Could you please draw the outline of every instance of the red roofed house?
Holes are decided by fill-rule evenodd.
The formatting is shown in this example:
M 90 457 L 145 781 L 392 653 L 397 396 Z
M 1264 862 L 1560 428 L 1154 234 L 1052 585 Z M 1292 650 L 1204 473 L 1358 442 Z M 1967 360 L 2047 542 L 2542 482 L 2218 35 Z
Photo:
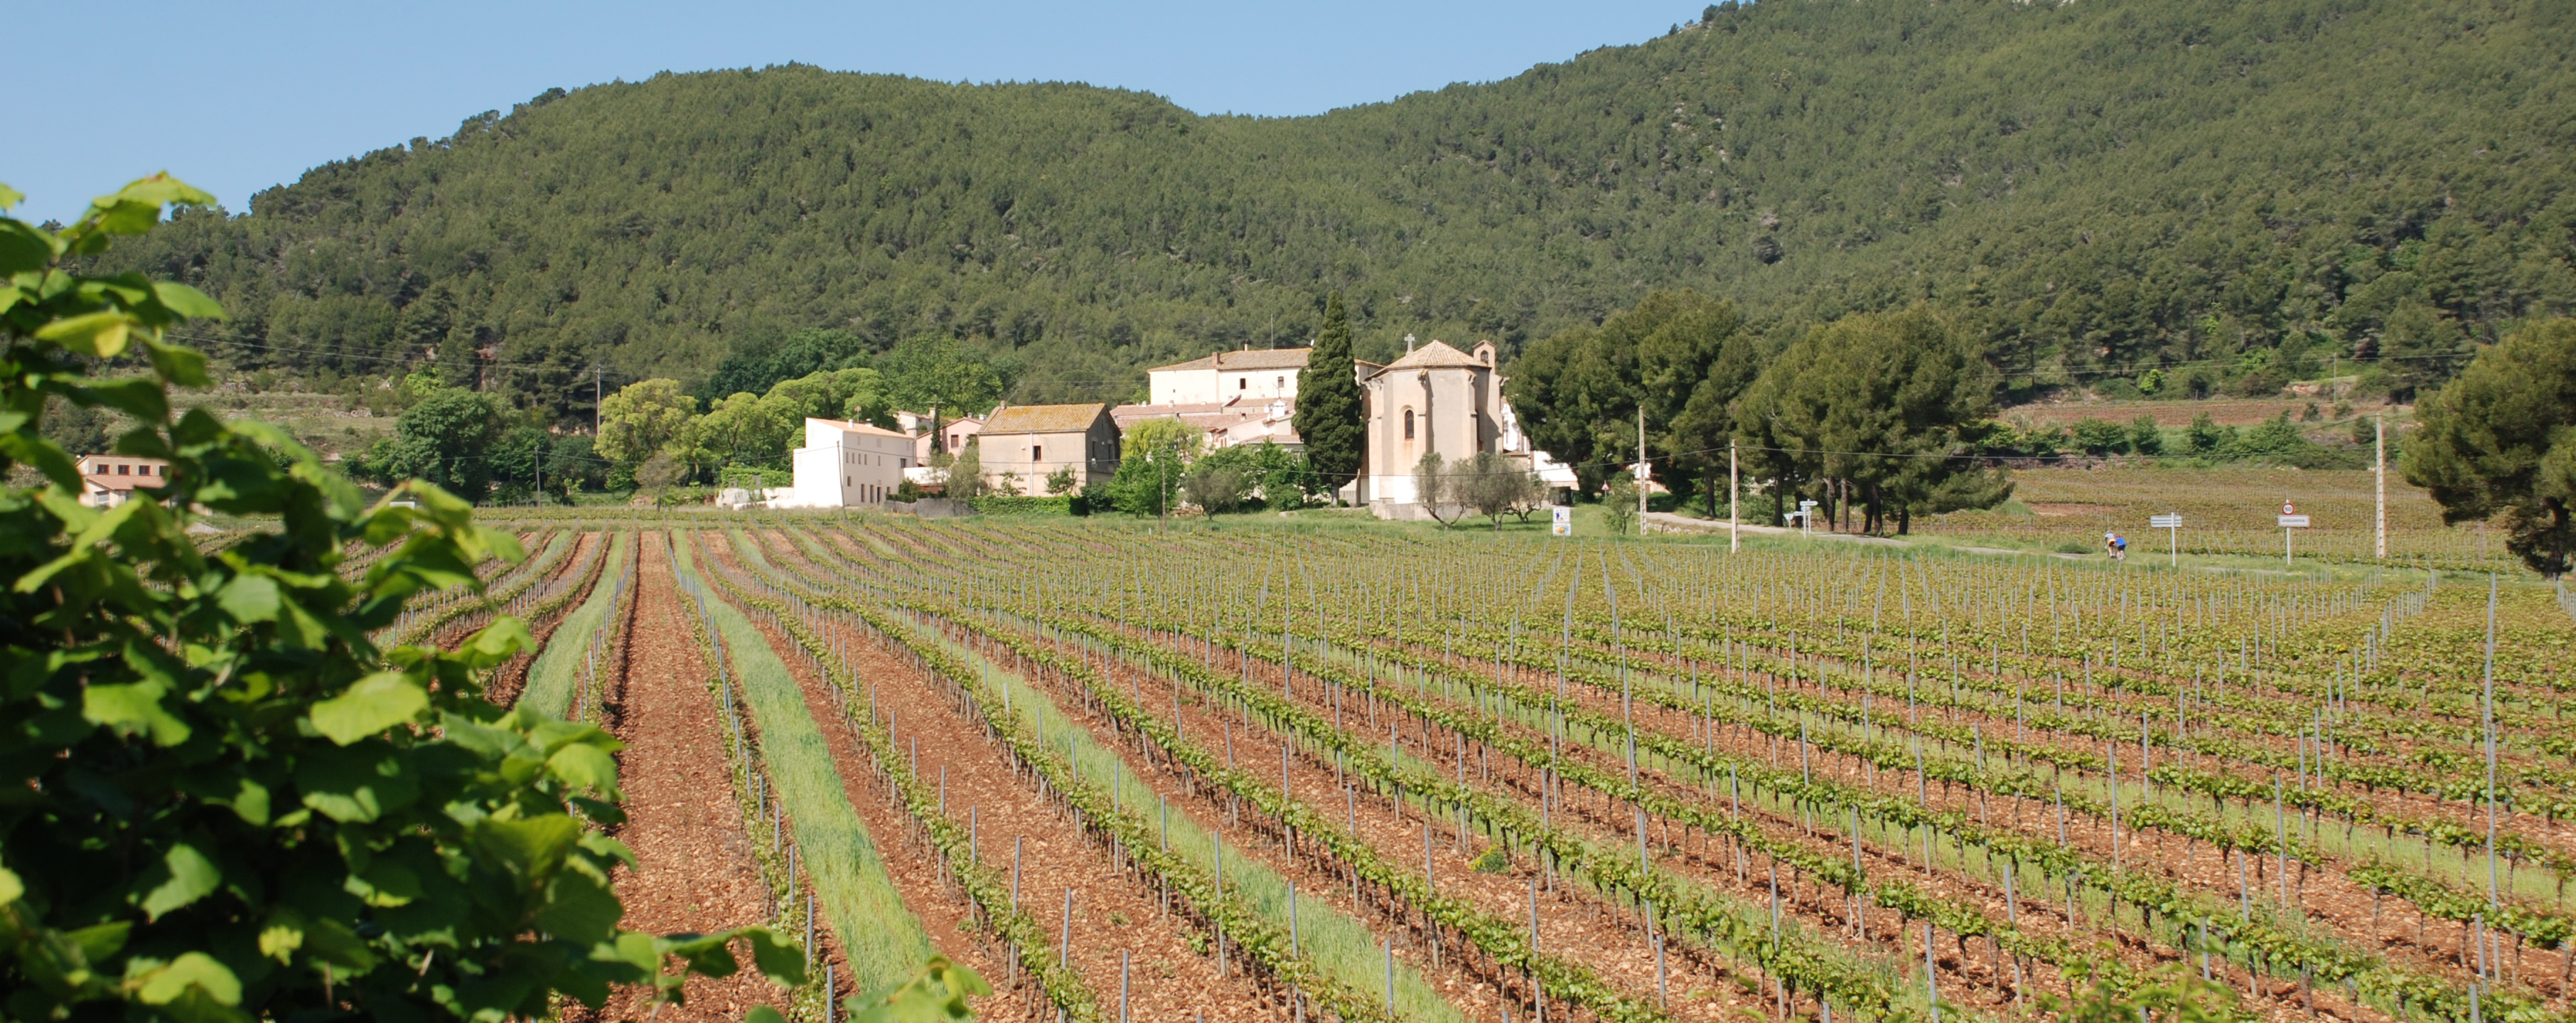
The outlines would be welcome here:
M 943 417 L 936 408 L 929 414 L 899 411 L 895 413 L 898 428 L 915 438 L 914 466 L 929 465 L 932 455 L 941 453 L 954 454 L 963 450 L 966 441 L 982 428 L 985 418 L 971 416 Z
M 159 459 L 113 455 L 86 455 L 78 459 L 76 464 L 83 481 L 82 503 L 99 508 L 115 507 L 133 498 L 138 489 L 156 490 L 166 485 L 169 469 L 168 462 Z

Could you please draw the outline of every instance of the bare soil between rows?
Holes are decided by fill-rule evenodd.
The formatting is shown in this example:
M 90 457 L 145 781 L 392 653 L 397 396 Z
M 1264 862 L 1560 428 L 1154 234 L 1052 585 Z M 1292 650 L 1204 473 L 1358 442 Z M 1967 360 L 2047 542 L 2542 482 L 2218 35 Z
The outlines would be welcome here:
M 639 563 L 635 598 L 628 606 L 620 638 L 625 670 L 605 699 L 606 726 L 628 745 L 619 758 L 627 821 L 615 833 L 637 856 L 637 869 L 616 871 L 617 892 L 626 909 L 625 926 L 654 933 L 704 933 L 763 922 L 770 917 L 770 890 L 761 875 L 743 827 L 714 698 L 706 689 L 709 674 L 682 609 L 668 551 L 657 534 L 641 534 L 634 548 Z M 684 988 L 687 1004 L 654 1009 L 649 992 L 629 989 L 615 992 L 597 1018 L 636 1019 L 669 1015 L 681 1023 L 739 1021 L 755 1004 L 781 1005 L 786 992 L 749 968 L 748 948 L 736 947 L 746 969 L 728 978 L 692 977 Z

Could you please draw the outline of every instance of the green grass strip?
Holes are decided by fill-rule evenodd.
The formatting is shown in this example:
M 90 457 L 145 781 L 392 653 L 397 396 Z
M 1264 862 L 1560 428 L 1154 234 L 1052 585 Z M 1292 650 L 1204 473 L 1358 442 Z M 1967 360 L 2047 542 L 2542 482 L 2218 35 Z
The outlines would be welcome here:
M 601 633 L 605 617 L 622 593 L 616 582 L 631 552 L 631 534 L 621 533 L 614 537 L 602 578 L 612 580 L 609 586 L 594 585 L 588 598 L 559 624 L 531 667 L 518 704 L 534 708 L 554 717 L 565 716 L 575 692 L 578 678 L 592 650 L 593 637 Z
M 979 860 L 969 830 L 946 815 L 942 790 L 921 780 L 895 746 L 893 733 L 864 706 L 870 690 L 851 668 L 835 663 L 834 646 L 800 611 L 805 608 L 750 592 L 734 571 L 719 570 L 709 575 L 738 600 L 768 616 L 771 623 L 800 645 L 816 666 L 846 697 L 841 708 L 848 724 L 874 755 L 878 770 L 894 781 L 904 805 L 948 862 L 955 881 L 983 911 L 983 920 L 968 923 L 969 929 L 984 928 L 1006 942 L 1060 1012 L 1059 1023 L 1101 1023 L 1100 1002 L 1075 970 L 1057 960 L 1057 944 L 1035 917 L 1016 906 L 1009 875 Z M 850 620 L 899 645 L 907 653 L 917 654 L 906 635 L 889 634 L 876 621 Z M 1024 754 L 1035 753 L 1016 741 L 1013 748 Z M 737 546 L 748 543 L 738 532 L 733 538 Z
M 1165 833 L 1156 791 L 1128 769 L 1118 748 L 1100 743 L 1090 730 L 1064 715 L 1051 694 L 946 638 L 924 629 L 922 633 L 955 655 L 965 655 L 977 670 L 979 684 L 1020 713 L 1041 746 L 1060 758 L 1070 749 L 1077 776 L 1114 790 L 1117 804 L 1135 808 L 1153 823 L 1174 854 L 1221 881 L 1226 895 L 1285 934 L 1289 920 L 1287 880 L 1239 847 L 1222 841 L 1183 810 L 1170 813 Z M 1312 964 L 1351 991 L 1382 998 L 1385 982 L 1385 959 L 1377 935 L 1364 924 L 1310 895 L 1296 907 L 1300 951 Z M 1465 1015 L 1436 991 L 1411 965 L 1398 963 L 1395 1017 L 1422 1023 L 1464 1023 Z
M 854 987 L 871 990 L 902 983 L 914 975 L 934 950 L 919 918 L 905 906 L 865 825 L 848 801 L 846 784 L 790 670 L 747 616 L 722 599 L 705 599 L 705 615 L 730 654 L 743 703 L 750 708 L 773 784 L 788 810 L 802 862 L 851 967 Z M 684 582 L 699 583 L 691 555 L 693 543 L 675 544 L 675 571 Z
M 1105 810 L 1126 836 L 1129 852 L 1151 871 L 1168 877 L 1179 895 L 1214 917 L 1235 919 L 1225 937 L 1283 975 L 1311 969 L 1323 983 L 1305 989 L 1343 1020 L 1375 1020 L 1385 1003 L 1386 960 L 1375 933 L 1359 921 L 1311 898 L 1298 900 L 1296 953 L 1289 953 L 1287 881 L 1238 847 L 1222 841 L 1183 812 L 1164 814 L 1157 793 L 1128 770 L 1120 752 L 1062 713 L 1051 694 L 903 612 L 890 614 L 838 592 L 791 591 L 799 600 L 856 614 L 873 628 L 929 659 L 950 679 L 972 683 L 988 720 L 1005 729 L 1007 740 L 1080 806 L 1103 794 L 1107 807 L 1090 806 L 1095 815 Z M 1465 1015 L 1432 988 L 1410 964 L 1396 964 L 1394 1017 L 1421 1023 L 1464 1023 Z M 747 544 L 744 555 L 775 574 L 779 570 Z M 1059 671 L 1073 665 L 1049 661 Z M 1258 931 L 1242 926 L 1257 920 Z

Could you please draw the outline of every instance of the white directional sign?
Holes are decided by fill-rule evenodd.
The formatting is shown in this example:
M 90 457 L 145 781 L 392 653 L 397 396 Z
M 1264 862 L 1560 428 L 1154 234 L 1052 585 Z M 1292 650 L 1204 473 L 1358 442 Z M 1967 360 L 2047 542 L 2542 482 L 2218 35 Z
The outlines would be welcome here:
M 2182 517 L 2178 512 L 2150 515 L 2150 528 L 2163 528 L 2169 530 L 2169 565 L 2178 564 L 2178 532 L 2182 525 Z
M 2310 527 L 2310 516 L 2296 512 L 2295 504 L 2285 500 L 2280 507 L 2280 513 L 2277 517 L 2277 525 L 2284 530 L 2284 556 L 2285 564 L 2290 564 L 2292 556 L 2292 530 Z

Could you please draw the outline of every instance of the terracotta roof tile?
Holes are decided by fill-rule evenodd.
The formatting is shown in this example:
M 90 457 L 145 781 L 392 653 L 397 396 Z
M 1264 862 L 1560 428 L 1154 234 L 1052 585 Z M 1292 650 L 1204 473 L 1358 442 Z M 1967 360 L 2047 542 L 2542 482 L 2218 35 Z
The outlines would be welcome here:
M 1160 366 L 1150 367 L 1147 372 L 1154 372 L 1202 369 L 1213 367 L 1215 356 L 1211 355 L 1178 363 Z
M 1311 351 L 1307 348 L 1248 350 L 1217 353 L 1214 357 L 1218 368 L 1222 370 L 1301 369 L 1307 365 Z
M 1168 365 L 1151 367 L 1148 372 L 1212 369 L 1237 371 L 1271 369 L 1303 369 L 1309 361 L 1310 348 L 1220 351 L 1201 358 Z
M 1491 368 L 1472 356 L 1442 342 L 1435 340 L 1416 349 L 1388 366 L 1387 370 L 1446 368 Z

